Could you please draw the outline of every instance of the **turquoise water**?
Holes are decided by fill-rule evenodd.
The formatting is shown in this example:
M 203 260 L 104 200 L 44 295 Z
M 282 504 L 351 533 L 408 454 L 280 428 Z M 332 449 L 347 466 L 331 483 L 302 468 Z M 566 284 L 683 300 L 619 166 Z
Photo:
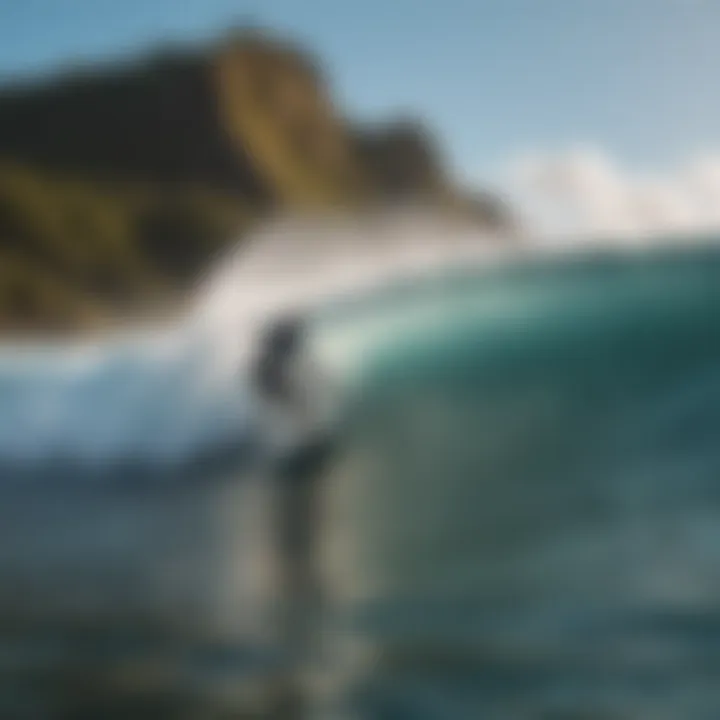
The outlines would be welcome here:
M 318 529 L 324 602 L 314 634 L 318 651 L 306 660 L 312 717 L 336 720 L 675 718 L 720 718 L 720 247 L 690 246 L 646 253 L 546 257 L 440 274 L 320 307 L 312 318 L 310 346 L 343 393 L 337 455 L 318 479 L 322 507 Z M 174 697 L 171 711 L 143 710 L 156 719 L 211 707 L 246 707 L 273 693 L 282 644 L 270 610 L 278 599 L 273 577 L 273 495 L 267 475 L 249 469 L 253 449 L 242 375 L 208 386 L 204 362 L 219 353 L 191 336 L 163 361 L 151 350 L 139 357 L 129 344 L 86 370 L 39 357 L 36 368 L 17 358 L 0 364 L 0 461 L 9 459 L 0 486 L 0 684 L 2 707 L 24 707 L 25 718 L 50 707 L 70 657 L 76 684 L 146 692 Z M 86 644 L 79 649 L 63 632 L 79 620 Z M 81 474 L 65 462 L 73 453 L 87 463 Z M 27 434 L 49 404 L 45 426 Z M 23 465 L 37 453 L 42 467 Z M 20 635 L 7 627 L 20 617 Z M 10 466 L 20 482 L 6 482 Z
M 346 352 L 360 334 L 365 347 L 361 362 L 352 362 L 353 392 L 340 458 L 327 476 L 326 578 L 334 609 L 326 621 L 332 659 L 327 670 L 329 717 L 388 718 L 708 718 L 720 716 L 720 252 L 706 247 L 645 255 L 554 260 L 431 283 L 381 304 L 358 305 L 326 321 L 341 325 Z

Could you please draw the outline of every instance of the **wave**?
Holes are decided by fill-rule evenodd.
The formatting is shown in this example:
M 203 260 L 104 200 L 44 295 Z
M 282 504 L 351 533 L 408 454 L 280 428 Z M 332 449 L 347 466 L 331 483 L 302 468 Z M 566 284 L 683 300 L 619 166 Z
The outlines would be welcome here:
M 389 334 L 412 318 L 439 309 L 432 306 L 438 292 L 419 289 L 423 282 L 435 283 L 442 297 L 451 285 L 463 292 L 456 270 L 469 277 L 471 287 L 480 269 L 499 265 L 511 268 L 537 267 L 539 258 L 558 257 L 547 245 L 528 238 L 519 243 L 456 218 L 426 210 L 413 208 L 357 217 L 277 220 L 225 253 L 199 282 L 186 312 L 176 323 L 69 344 L 8 345 L 0 350 L 0 465 L 5 468 L 29 468 L 68 463 L 111 472 L 129 462 L 150 466 L 186 466 L 217 454 L 219 458 L 243 455 L 260 429 L 245 368 L 268 320 L 287 311 L 302 312 L 319 319 L 319 350 L 341 376 L 348 365 L 362 357 L 362 347 L 379 333 Z M 579 256 L 592 258 L 608 246 L 603 238 L 598 244 L 583 243 Z M 353 307 L 365 307 L 365 321 L 353 316 Z M 625 253 L 637 251 L 633 242 L 622 243 Z M 558 254 L 567 263 L 566 246 Z M 670 240 L 670 246 L 686 244 Z
M 45 343 L 10 345 L 0 348 L 0 465 L 16 469 L 76 462 L 93 470 L 112 470 L 129 459 L 139 463 L 183 465 L 245 443 L 255 430 L 255 415 L 244 371 L 260 332 L 270 318 L 279 313 L 331 303 L 331 298 L 363 291 L 401 275 L 410 275 L 469 258 L 477 260 L 503 248 L 498 238 L 443 216 L 414 211 L 353 219 L 344 218 L 280 220 L 265 227 L 226 254 L 199 283 L 186 314 L 174 324 L 64 345 Z

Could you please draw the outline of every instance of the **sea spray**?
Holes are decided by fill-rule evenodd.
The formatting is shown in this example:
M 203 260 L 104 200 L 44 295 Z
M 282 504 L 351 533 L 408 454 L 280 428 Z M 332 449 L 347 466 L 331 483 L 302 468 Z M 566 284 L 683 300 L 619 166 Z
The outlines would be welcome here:
M 242 441 L 251 431 L 254 417 L 243 373 L 266 324 L 288 309 L 302 312 L 404 277 L 437 271 L 445 264 L 475 261 L 508 251 L 501 241 L 479 229 L 434 214 L 415 211 L 353 219 L 291 220 L 270 224 L 231 249 L 202 277 L 185 313 L 171 324 L 124 331 L 71 344 L 41 342 L 0 348 L 0 464 L 38 464 L 59 457 L 99 466 L 125 459 L 179 462 L 215 447 Z

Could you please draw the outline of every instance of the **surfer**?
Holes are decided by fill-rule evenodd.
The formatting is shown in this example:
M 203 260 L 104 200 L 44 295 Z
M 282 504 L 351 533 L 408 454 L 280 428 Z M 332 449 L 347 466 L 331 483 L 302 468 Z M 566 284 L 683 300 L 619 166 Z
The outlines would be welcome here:
M 268 466 L 278 489 L 276 525 L 277 551 L 281 588 L 281 603 L 284 608 L 281 631 L 291 662 L 289 684 L 293 687 L 292 716 L 299 717 L 302 693 L 297 686 L 313 644 L 314 624 L 320 605 L 320 581 L 318 576 L 316 546 L 320 494 L 319 481 L 332 454 L 333 444 L 327 423 L 318 423 L 318 397 L 327 389 L 313 367 L 308 364 L 305 349 L 306 328 L 302 317 L 284 317 L 271 326 L 264 339 L 254 367 L 253 382 L 267 415 L 266 434 L 269 438 Z
M 265 426 L 265 440 L 271 444 L 273 456 L 291 459 L 294 467 L 299 463 L 310 462 L 310 458 L 321 454 L 320 447 L 329 447 L 332 430 L 329 379 L 321 374 L 316 363 L 311 361 L 306 345 L 307 328 L 303 317 L 285 316 L 271 325 L 264 337 L 252 372 L 252 383 L 259 398 Z

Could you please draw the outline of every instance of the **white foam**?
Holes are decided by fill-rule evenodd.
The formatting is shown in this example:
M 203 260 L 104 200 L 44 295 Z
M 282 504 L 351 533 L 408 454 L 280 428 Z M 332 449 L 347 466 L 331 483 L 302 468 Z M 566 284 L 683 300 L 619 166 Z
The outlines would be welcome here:
M 241 440 L 252 427 L 254 414 L 244 372 L 259 333 L 272 316 L 334 302 L 337 298 L 367 291 L 397 279 L 435 273 L 454 265 L 482 265 L 523 255 L 567 250 L 568 242 L 551 243 L 541 232 L 519 242 L 485 231 L 476 224 L 428 210 L 413 208 L 357 217 L 276 221 L 260 230 L 221 257 L 200 282 L 185 315 L 170 326 L 117 335 L 73 345 L 10 346 L 0 349 L 0 461 L 41 462 L 58 456 L 102 463 L 125 457 L 180 460 L 217 442 Z M 581 247 L 604 246 L 617 235 L 594 234 L 595 243 L 580 243 Z M 603 173 L 596 169 L 588 182 L 590 189 L 602 184 Z M 351 352 L 354 339 L 345 337 Z M 635 246 L 623 239 L 623 247 Z
M 128 456 L 176 460 L 218 441 L 242 439 L 253 418 L 242 373 L 261 328 L 274 314 L 331 301 L 333 295 L 364 290 L 394 277 L 436 268 L 446 262 L 478 261 L 502 250 L 502 242 L 472 226 L 454 223 L 439 214 L 414 211 L 360 218 L 277 222 L 268 226 L 221 258 L 199 285 L 188 313 L 173 326 L 101 339 L 71 346 L 31 345 L 7 347 L 0 352 L 0 461 L 28 463 L 58 457 L 105 463 Z

